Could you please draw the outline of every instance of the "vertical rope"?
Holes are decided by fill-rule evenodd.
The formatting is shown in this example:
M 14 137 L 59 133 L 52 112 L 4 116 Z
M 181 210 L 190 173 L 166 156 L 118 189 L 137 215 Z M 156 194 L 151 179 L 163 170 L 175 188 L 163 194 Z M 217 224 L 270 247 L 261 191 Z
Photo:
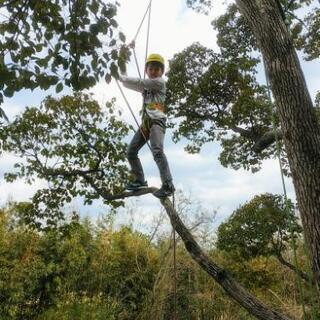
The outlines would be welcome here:
M 176 232 L 174 226 L 173 227 L 173 259 L 174 279 L 174 315 L 173 320 L 177 320 L 177 275 L 176 254 Z M 146 47 L 145 56 L 145 62 L 147 61 L 149 45 L 150 31 L 151 20 L 151 16 L 152 0 L 150 0 L 149 6 L 148 10 L 149 10 L 148 20 L 147 33 Z M 173 205 L 175 211 L 175 195 L 173 192 Z M 144 73 L 144 79 L 145 77 L 145 71 Z
M 147 32 L 146 48 L 145 55 L 145 63 L 147 60 L 149 45 L 150 31 L 151 19 L 151 12 L 152 4 L 152 0 L 150 0 L 149 9 L 148 21 Z M 144 79 L 145 77 L 145 72 L 144 74 Z
M 149 4 L 147 8 L 140 24 L 137 30 L 135 37 L 133 38 L 134 42 L 137 38 L 142 26 L 146 16 L 148 12 L 151 7 L 152 0 L 150 0 Z
M 174 315 L 173 320 L 177 320 L 177 275 L 176 254 L 176 232 L 174 226 L 173 227 L 173 259 L 174 279 Z M 147 61 L 149 46 L 150 30 L 151 20 L 151 16 L 152 0 L 150 0 L 149 7 L 148 6 L 149 13 L 148 17 L 147 36 L 146 45 L 145 58 L 145 62 Z M 175 211 L 175 196 L 173 192 L 173 205 Z M 144 79 L 145 77 L 145 71 L 144 73 Z
M 174 278 L 174 315 L 173 320 L 177 320 L 177 274 L 176 255 L 176 235 L 175 226 L 173 226 L 173 260 Z M 175 211 L 175 195 L 173 192 L 173 207 Z
M 146 45 L 146 56 L 145 60 L 146 62 L 148 52 L 149 40 L 150 31 L 151 15 L 151 10 L 152 0 L 150 0 L 149 4 L 146 10 L 142 20 L 139 26 L 133 41 L 135 41 L 140 31 L 147 14 L 149 13 L 148 20 L 147 38 Z M 152 151 L 152 150 L 147 138 L 139 124 L 137 118 L 136 118 L 130 105 L 120 85 L 119 84 L 118 80 L 116 80 L 117 85 L 122 95 L 129 110 L 133 117 L 136 124 L 147 144 L 150 150 Z M 135 61 L 140 79 L 141 79 L 141 75 L 139 66 L 135 50 L 133 48 L 133 50 Z M 145 79 L 145 75 L 144 73 L 144 77 Z
M 133 39 L 134 43 L 135 42 L 137 38 L 142 26 L 145 19 L 148 13 L 149 13 L 149 21 L 151 18 L 151 10 L 152 0 L 150 0 L 150 1 L 142 19 L 142 20 L 139 26 L 135 36 Z M 137 69 L 140 78 L 141 80 L 141 74 L 137 57 L 135 49 L 133 47 L 133 52 L 136 65 Z M 149 37 L 150 29 L 150 22 L 148 22 L 148 33 L 147 37 Z M 149 41 L 147 38 L 147 42 Z
M 136 53 L 135 49 L 133 49 L 133 53 L 135 61 L 136 67 L 137 67 L 137 71 L 139 75 L 140 80 L 142 78 L 141 75 L 140 69 Z
M 139 127 L 139 124 L 137 119 L 127 99 L 117 79 L 116 78 L 116 83 L 120 91 L 127 106 L 132 115 L 137 126 Z M 145 136 L 144 137 L 145 139 Z

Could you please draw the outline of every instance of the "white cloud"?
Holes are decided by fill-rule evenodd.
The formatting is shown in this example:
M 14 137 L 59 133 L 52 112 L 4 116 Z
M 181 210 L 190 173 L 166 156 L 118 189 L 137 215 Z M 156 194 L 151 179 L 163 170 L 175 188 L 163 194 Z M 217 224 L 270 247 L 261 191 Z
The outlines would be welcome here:
M 22 104 L 13 103 L 12 101 L 8 101 L 4 106 L 3 108 L 9 120 L 12 121 L 16 115 L 20 113 L 23 109 L 24 108 L 20 105 Z
M 3 180 L 0 180 L 0 192 L 1 196 L 0 201 L 0 205 L 4 205 L 6 203 L 10 200 L 19 201 L 28 201 L 38 189 L 42 188 L 47 184 L 43 181 L 37 180 L 32 183 L 32 185 L 27 184 L 22 180 L 18 180 L 12 183 L 8 183 Z

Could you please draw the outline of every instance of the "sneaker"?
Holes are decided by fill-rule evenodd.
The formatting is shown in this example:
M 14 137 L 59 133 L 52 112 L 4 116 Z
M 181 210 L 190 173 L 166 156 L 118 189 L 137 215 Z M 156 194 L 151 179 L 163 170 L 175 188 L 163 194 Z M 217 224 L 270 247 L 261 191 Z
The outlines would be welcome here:
M 164 183 L 161 188 L 154 192 L 153 195 L 159 198 L 163 198 L 171 196 L 174 193 L 175 189 L 174 184 L 173 186 L 172 182 L 166 182 L 168 183 Z
M 132 182 L 131 182 L 127 185 L 125 189 L 130 191 L 134 191 L 142 189 L 148 187 L 147 181 L 142 182 L 137 180 Z

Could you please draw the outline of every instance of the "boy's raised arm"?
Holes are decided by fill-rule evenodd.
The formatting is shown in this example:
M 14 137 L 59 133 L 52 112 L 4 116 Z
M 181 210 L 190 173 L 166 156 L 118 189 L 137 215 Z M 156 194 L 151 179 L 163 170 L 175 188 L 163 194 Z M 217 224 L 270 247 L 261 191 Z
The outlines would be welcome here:
M 120 76 L 120 80 L 126 88 L 140 92 L 143 92 L 145 89 L 155 91 L 161 91 L 165 89 L 165 83 L 164 79 L 160 78 L 150 79 L 143 79 L 131 77 L 124 76 Z

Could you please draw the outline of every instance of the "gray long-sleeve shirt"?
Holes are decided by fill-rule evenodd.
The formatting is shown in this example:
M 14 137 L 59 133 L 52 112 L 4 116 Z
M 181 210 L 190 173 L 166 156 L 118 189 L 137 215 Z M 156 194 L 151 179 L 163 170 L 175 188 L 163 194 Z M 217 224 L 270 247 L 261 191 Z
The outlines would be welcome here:
M 142 93 L 144 98 L 144 104 L 146 108 L 145 110 L 151 119 L 161 119 L 166 118 L 165 109 L 166 88 L 166 84 L 164 79 L 160 77 L 152 79 L 143 79 L 124 76 L 120 76 L 120 80 L 126 88 L 134 90 Z

